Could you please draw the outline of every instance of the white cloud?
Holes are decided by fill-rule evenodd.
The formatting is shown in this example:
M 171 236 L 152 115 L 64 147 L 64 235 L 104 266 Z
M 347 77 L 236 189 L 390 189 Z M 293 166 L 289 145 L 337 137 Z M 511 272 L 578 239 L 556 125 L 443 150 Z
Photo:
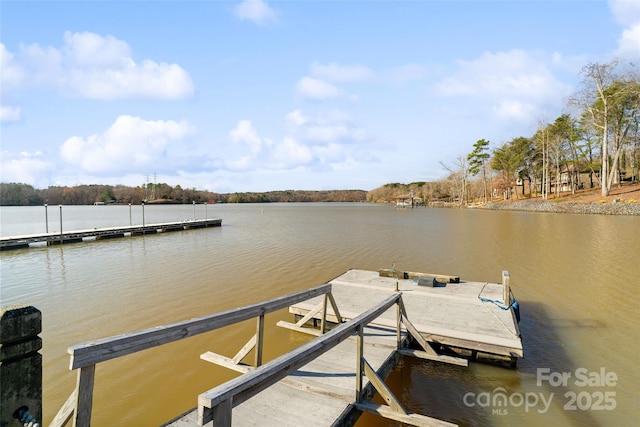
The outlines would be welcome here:
M 271 155 L 271 161 L 266 165 L 272 168 L 280 169 L 283 168 L 293 168 L 303 166 L 310 163 L 315 159 L 310 148 L 300 143 L 291 137 L 288 136 L 284 138 L 282 143 L 276 145 Z
M 514 100 L 504 100 L 492 108 L 492 110 L 499 118 L 526 121 L 536 114 L 535 106 L 530 103 L 521 102 Z
M 459 68 L 457 72 L 440 83 L 439 88 L 442 94 L 451 96 L 460 95 L 502 95 L 518 93 L 525 94 L 529 96 L 539 94 L 543 88 L 539 85 L 552 77 L 550 72 L 545 69 L 543 65 L 532 60 L 525 51 L 513 50 L 509 52 L 485 53 L 478 59 L 474 61 L 458 61 Z
M 324 141 L 328 142 L 333 141 L 344 139 L 350 135 L 350 131 L 346 125 L 317 125 L 313 126 L 309 126 L 306 133 L 309 139 L 313 141 Z
M 62 88 L 64 79 L 68 78 L 67 74 L 72 69 L 63 67 L 63 55 L 61 51 L 52 47 L 43 47 L 37 44 L 20 45 L 19 60 L 22 65 L 24 72 L 24 76 L 22 82 L 24 86 L 33 86 L 42 85 Z
M 266 25 L 277 21 L 277 13 L 273 8 L 269 7 L 267 3 L 261 0 L 245 0 L 235 7 L 234 11 L 237 17 L 242 20 L 248 20 L 260 25 Z
M 59 49 L 52 47 L 43 47 L 37 44 L 22 45 L 18 62 L 14 68 L 14 76 L 19 74 L 15 71 L 20 67 L 26 71 L 20 81 L 25 84 L 54 86 L 71 95 L 88 98 L 105 100 L 135 98 L 162 99 L 178 99 L 191 96 L 194 91 L 193 83 L 187 72 L 177 64 L 144 60 L 137 62 L 133 59 L 130 46 L 125 42 L 110 35 L 104 36 L 89 32 L 76 33 L 64 32 L 64 45 Z
M 13 122 L 21 120 L 21 110 L 19 107 L 15 107 L 2 105 L 0 108 L 0 122 Z
M 609 0 L 609 8 L 619 24 L 626 27 L 623 31 L 618 41 L 618 48 L 614 53 L 617 58 L 634 62 L 640 59 L 640 1 L 624 0 Z
M 247 155 L 240 158 L 241 159 L 227 161 L 225 166 L 228 170 L 237 171 L 247 171 L 253 169 L 253 160 L 252 156 Z
M 101 68 L 105 67 L 118 69 L 127 68 L 135 65 L 135 63 L 131 58 L 131 48 L 126 42 L 119 40 L 112 35 L 102 36 L 90 32 L 74 33 L 67 31 L 63 34 L 65 43 L 63 49 L 66 58 L 79 67 L 86 68 Z
M 149 168 L 162 166 L 165 162 L 165 153 L 172 141 L 181 141 L 192 133 L 193 129 L 186 122 L 166 121 L 161 120 L 151 121 L 126 115 L 117 118 L 111 127 L 101 134 L 95 134 L 86 138 L 75 136 L 66 140 L 60 148 L 61 157 L 67 162 L 80 167 L 83 171 L 99 174 L 110 173 L 138 168 L 145 171 Z
M 340 112 L 333 112 L 321 117 L 311 117 L 306 115 L 300 110 L 295 110 L 285 115 L 288 133 L 278 142 L 260 136 L 249 120 L 241 120 L 229 135 L 233 142 L 246 144 L 249 150 L 242 153 L 235 159 L 225 161 L 225 167 L 230 170 L 238 171 L 259 170 L 272 170 L 328 169 L 339 168 L 342 163 L 351 161 L 349 151 L 358 148 L 358 143 L 365 142 L 366 138 L 365 132 L 353 126 L 348 115 Z
M 345 168 L 345 164 L 350 164 L 354 163 L 353 159 L 349 157 L 341 145 L 336 143 L 330 143 L 325 145 L 314 147 L 315 156 L 322 160 L 322 163 L 331 164 L 332 168 L 336 170 Z
M 325 65 L 315 62 L 310 65 L 310 71 L 312 76 L 321 79 L 336 83 L 355 82 L 360 82 L 369 80 L 374 77 L 374 73 L 367 67 L 360 65 L 354 65 L 346 66 L 340 65 L 334 62 Z
M 346 123 L 338 123 L 334 124 L 322 123 L 318 123 L 305 127 L 303 132 L 304 138 L 312 143 L 322 142 L 327 143 L 341 142 L 342 143 L 363 142 L 366 138 L 364 130 L 352 127 Z
M 26 152 L 22 152 L 17 156 L 12 155 L 4 150 L 1 157 L 0 181 L 6 183 L 12 182 L 30 184 L 28 185 L 39 186 L 42 182 L 41 176 L 46 176 L 55 170 L 54 164 L 44 156 L 42 152 L 36 152 L 32 153 Z
M 235 129 L 230 132 L 230 136 L 233 142 L 240 143 L 240 142 L 245 143 L 250 146 L 253 152 L 258 152 L 262 148 L 263 144 L 263 139 L 258 136 L 257 132 L 253 126 L 251 120 L 240 120 L 237 125 Z
M 631 25 L 640 23 L 640 2 L 633 0 L 609 0 L 609 8 L 618 22 L 623 25 Z
M 572 88 L 558 80 L 548 67 L 561 59 L 558 55 L 547 56 L 541 53 L 515 49 L 507 52 L 485 53 L 475 61 L 458 61 L 458 69 L 454 74 L 440 82 L 436 87 L 437 93 L 444 96 L 463 96 L 481 99 L 500 117 L 519 117 L 524 120 L 536 120 L 528 115 L 536 113 L 549 103 L 562 103 L 565 95 L 569 94 Z
M 349 94 L 340 88 L 337 84 L 346 83 L 363 82 L 371 80 L 375 77 L 374 72 L 365 66 L 359 65 L 340 65 L 334 62 L 324 65 L 314 61 L 310 66 L 310 76 L 306 76 L 299 80 L 296 86 L 296 92 L 304 97 L 317 100 L 340 99 L 347 99 L 353 102 L 357 102 L 359 98 L 356 94 Z
M 8 88 L 17 86 L 23 81 L 24 71 L 20 65 L 16 63 L 14 54 L 7 50 L 4 44 L 0 42 L 0 84 L 4 92 Z
M 336 86 L 323 80 L 310 77 L 303 77 L 297 84 L 296 89 L 299 94 L 305 97 L 318 100 L 333 99 L 341 98 L 347 95 L 342 90 Z
M 140 65 L 118 70 L 111 69 L 91 71 L 80 69 L 73 70 L 66 85 L 75 95 L 95 99 L 143 98 L 178 99 L 191 95 L 193 87 L 187 74 L 178 65 L 165 63 L 159 64 L 152 61 L 145 61 Z
M 310 145 L 318 146 L 337 143 L 344 144 L 363 142 L 366 138 L 365 131 L 352 125 L 351 116 L 342 111 L 336 110 L 326 112 L 321 115 L 314 117 L 305 117 L 300 110 L 295 110 L 296 113 L 306 119 L 289 128 L 290 134 L 296 138 Z
M 406 64 L 406 65 L 395 67 L 389 70 L 388 71 L 389 80 L 394 83 L 398 84 L 402 84 L 423 79 L 427 74 L 427 70 L 425 66 L 418 64 Z
M 640 22 L 625 30 L 624 30 L 618 42 L 618 48 L 616 52 L 617 57 L 626 59 L 632 61 L 640 59 Z
M 285 117 L 287 121 L 288 122 L 296 126 L 300 126 L 303 125 L 309 121 L 309 119 L 302 114 L 301 110 L 294 110 L 286 115 Z

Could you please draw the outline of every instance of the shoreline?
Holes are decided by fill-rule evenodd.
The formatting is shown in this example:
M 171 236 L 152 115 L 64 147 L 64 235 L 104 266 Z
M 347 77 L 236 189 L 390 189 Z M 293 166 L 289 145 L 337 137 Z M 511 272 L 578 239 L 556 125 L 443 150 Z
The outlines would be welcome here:
M 588 214 L 640 216 L 640 204 L 620 202 L 616 203 L 595 203 L 573 202 L 554 202 L 538 200 L 519 200 L 508 203 L 500 202 L 499 203 L 493 202 L 477 207 L 479 209 L 504 210 L 534 212 L 559 213 Z

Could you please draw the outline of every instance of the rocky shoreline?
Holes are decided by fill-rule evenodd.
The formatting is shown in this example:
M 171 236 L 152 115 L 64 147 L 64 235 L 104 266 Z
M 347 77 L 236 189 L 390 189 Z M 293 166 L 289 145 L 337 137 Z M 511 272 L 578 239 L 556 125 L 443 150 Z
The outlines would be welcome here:
M 478 208 L 484 209 L 501 210 L 525 211 L 538 212 L 561 213 L 593 214 L 602 215 L 625 215 L 640 216 L 640 204 L 636 203 L 590 203 L 568 202 L 553 202 L 538 200 L 520 200 L 507 203 L 489 203 Z

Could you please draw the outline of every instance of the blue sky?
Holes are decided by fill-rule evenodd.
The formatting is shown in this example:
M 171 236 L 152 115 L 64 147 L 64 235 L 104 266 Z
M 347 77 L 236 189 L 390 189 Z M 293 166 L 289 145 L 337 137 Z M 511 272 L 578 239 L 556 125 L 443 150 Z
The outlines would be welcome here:
M 640 1 L 268 1 L 1 1 L 0 6 L 0 56 L 1 182 L 24 182 L 43 189 L 51 185 L 107 184 L 140 185 L 148 180 L 218 192 L 268 191 L 273 190 L 372 189 L 389 182 L 435 181 L 448 175 L 441 163 L 452 165 L 481 138 L 489 140 L 493 149 L 517 136 L 532 136 L 541 121 L 551 122 L 566 110 L 566 99 L 579 88 L 581 68 L 592 62 L 640 60 Z

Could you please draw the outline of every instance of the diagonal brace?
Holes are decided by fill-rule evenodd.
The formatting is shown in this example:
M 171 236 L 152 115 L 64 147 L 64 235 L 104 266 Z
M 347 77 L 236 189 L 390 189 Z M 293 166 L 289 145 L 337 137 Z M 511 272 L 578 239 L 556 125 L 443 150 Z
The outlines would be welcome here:
M 371 366 L 366 360 L 367 359 L 361 358 L 364 365 L 364 372 L 370 382 L 391 408 L 396 412 L 406 415 L 407 412 L 381 378 L 377 375 L 375 371 Z

